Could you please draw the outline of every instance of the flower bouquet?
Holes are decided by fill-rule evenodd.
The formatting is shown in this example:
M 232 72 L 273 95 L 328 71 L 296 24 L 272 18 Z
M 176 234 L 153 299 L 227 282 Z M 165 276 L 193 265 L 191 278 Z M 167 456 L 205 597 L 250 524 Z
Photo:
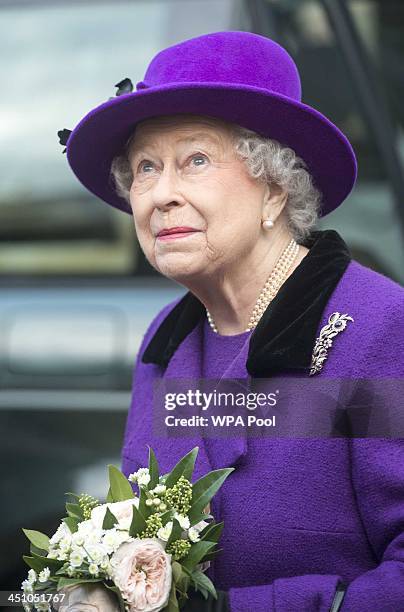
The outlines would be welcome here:
M 187 592 L 190 587 L 201 592 L 206 599 L 209 594 L 216 598 L 215 586 L 204 572 L 215 554 L 223 523 L 215 523 L 212 516 L 204 511 L 233 468 L 213 470 L 192 484 L 191 480 L 198 451 L 197 446 L 181 459 L 170 473 L 160 476 L 155 454 L 150 447 L 148 467 L 140 469 L 127 478 L 114 465 L 109 465 L 109 491 L 104 505 L 90 495 L 67 493 L 74 500 L 66 503 L 67 515 L 51 538 L 34 530 L 23 530 L 30 541 L 30 556 L 22 556 L 30 568 L 27 579 L 22 582 L 25 610 L 67 610 L 65 597 L 80 585 L 88 589 L 97 589 L 98 602 L 104 602 L 96 608 L 103 611 L 154 612 L 178 612 L 188 599 Z M 137 483 L 137 493 L 134 492 L 130 483 Z M 75 610 L 86 609 L 72 605 Z

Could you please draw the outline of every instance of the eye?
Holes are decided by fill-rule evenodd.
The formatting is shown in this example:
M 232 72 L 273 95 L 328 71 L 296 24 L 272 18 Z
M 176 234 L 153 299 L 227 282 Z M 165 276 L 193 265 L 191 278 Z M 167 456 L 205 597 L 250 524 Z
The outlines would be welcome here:
M 192 155 L 190 159 L 192 160 L 191 161 L 195 160 L 205 162 L 207 159 L 205 155 L 199 153 Z M 203 163 L 197 163 L 193 165 L 195 165 L 198 167 L 204 165 Z
M 137 172 L 142 172 L 145 168 L 154 166 L 153 165 L 153 163 L 149 160 L 143 160 L 138 164 L 137 168 Z M 147 170 L 146 173 L 148 173 Z

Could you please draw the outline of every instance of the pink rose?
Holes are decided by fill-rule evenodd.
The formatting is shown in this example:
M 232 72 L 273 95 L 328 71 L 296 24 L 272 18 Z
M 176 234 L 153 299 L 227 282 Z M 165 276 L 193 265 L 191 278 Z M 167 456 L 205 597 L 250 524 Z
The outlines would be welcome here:
M 132 541 L 123 543 L 114 554 L 111 559 L 112 571 L 112 576 L 115 583 L 121 591 L 123 596 L 129 604 L 129 612 L 157 612 L 161 610 L 167 605 L 172 581 L 171 556 L 166 553 L 162 545 L 157 539 L 136 539 Z

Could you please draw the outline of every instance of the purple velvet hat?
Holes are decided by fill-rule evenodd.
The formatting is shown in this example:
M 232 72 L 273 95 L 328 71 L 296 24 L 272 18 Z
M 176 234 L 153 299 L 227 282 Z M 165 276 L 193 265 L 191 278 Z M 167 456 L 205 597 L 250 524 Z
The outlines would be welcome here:
M 68 162 L 76 176 L 88 190 L 112 206 L 132 214 L 130 206 L 116 193 L 110 171 L 113 158 L 122 152 L 138 121 L 158 116 L 182 113 L 211 116 L 232 122 L 291 147 L 305 162 L 317 188 L 323 193 L 323 204 L 319 215 L 324 216 L 340 205 L 350 192 L 356 180 L 357 167 L 355 155 L 347 138 L 330 120 L 314 109 L 302 103 L 300 78 L 294 61 L 280 45 L 263 36 L 241 31 L 225 31 L 199 36 L 164 49 L 153 58 L 142 81 L 136 85 L 136 91 L 125 93 L 109 100 L 90 111 L 79 123 L 71 133 L 66 146 Z

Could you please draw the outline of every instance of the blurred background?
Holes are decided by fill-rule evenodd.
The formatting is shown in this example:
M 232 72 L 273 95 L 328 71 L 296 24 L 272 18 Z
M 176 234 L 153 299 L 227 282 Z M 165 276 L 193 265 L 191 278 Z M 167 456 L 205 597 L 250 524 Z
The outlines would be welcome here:
M 403 176 L 404 142 L 404 2 L 400 0 L 100 0 L 74 1 L 4 0 L 0 2 L 0 178 L 0 467 L 2 498 L 0 509 L 0 588 L 18 590 L 27 570 L 20 557 L 29 547 L 20 527 L 53 533 L 64 511 L 65 491 L 87 492 L 102 498 L 106 492 L 106 464 L 120 465 L 120 451 L 136 354 L 144 332 L 156 312 L 186 289 L 161 277 L 147 264 L 137 244 L 132 217 L 111 208 L 86 192 L 71 173 L 57 137 L 57 130 L 73 127 L 88 110 L 116 94 L 115 84 L 125 77 L 140 81 L 152 56 L 162 48 L 193 36 L 220 30 L 246 30 L 271 37 L 286 47 L 294 58 L 302 76 L 303 100 L 331 118 L 350 137 L 359 161 L 358 184 L 343 206 L 320 222 L 320 228 L 336 228 L 351 248 L 353 258 L 403 284 L 404 186 Z

